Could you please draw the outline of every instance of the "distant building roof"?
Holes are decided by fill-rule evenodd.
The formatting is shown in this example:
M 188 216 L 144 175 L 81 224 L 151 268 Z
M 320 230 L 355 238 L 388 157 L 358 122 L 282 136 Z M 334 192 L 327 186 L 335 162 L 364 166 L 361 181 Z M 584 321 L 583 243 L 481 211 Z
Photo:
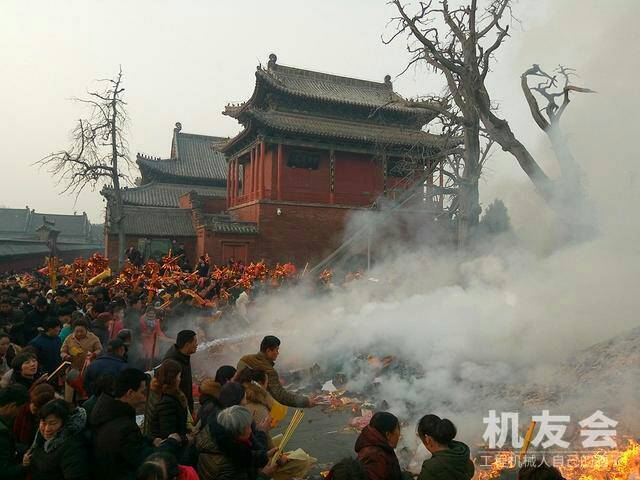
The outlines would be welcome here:
M 0 232 L 26 232 L 30 211 L 28 208 L 21 209 L 5 208 L 0 208 Z
M 27 208 L 22 209 L 0 208 L 0 235 L 15 238 L 32 238 L 37 236 L 38 229 L 45 224 L 54 229 L 60 231 L 59 241 L 67 242 L 74 241 L 84 241 L 88 240 L 91 233 L 92 226 L 84 212 L 80 215 L 74 215 L 56 214 L 36 212 Z
M 176 178 L 192 179 L 214 181 L 222 185 L 226 185 L 227 169 L 225 157 L 215 146 L 226 142 L 229 138 L 186 133 L 180 131 L 181 127 L 178 122 L 174 131 L 171 158 L 167 159 L 154 158 L 141 154 L 137 154 L 137 162 L 142 172 L 144 181 L 146 171 L 170 177 L 172 183 L 177 183 Z
M 126 235 L 143 235 L 167 237 L 178 236 L 195 236 L 195 231 L 192 220 L 190 209 L 183 209 L 167 207 L 131 206 L 124 205 L 124 227 Z M 110 233 L 117 233 L 117 229 L 112 224 L 109 229 Z
M 50 250 L 46 243 L 42 242 L 38 242 L 31 240 L 24 240 L 9 238 L 0 238 L 0 258 L 13 257 L 17 257 L 40 254 L 47 256 Z M 61 252 L 78 250 L 99 251 L 103 248 L 99 244 L 77 243 L 66 243 L 57 245 L 57 250 Z
M 179 197 L 194 190 L 200 196 L 226 197 L 226 188 L 222 187 L 217 187 L 194 185 L 187 185 L 151 182 L 138 187 L 128 188 L 122 189 L 122 198 L 124 203 L 130 205 L 146 206 L 169 207 L 179 208 Z M 113 190 L 109 188 L 105 188 L 102 193 L 109 198 L 113 195 Z

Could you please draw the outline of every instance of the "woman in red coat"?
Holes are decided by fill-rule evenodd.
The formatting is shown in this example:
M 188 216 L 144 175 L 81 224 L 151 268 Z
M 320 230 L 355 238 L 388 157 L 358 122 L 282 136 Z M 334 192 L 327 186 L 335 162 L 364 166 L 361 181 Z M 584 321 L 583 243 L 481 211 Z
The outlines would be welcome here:
M 402 480 L 402 475 L 400 465 L 394 450 L 400 438 L 400 427 L 398 419 L 393 414 L 386 412 L 378 412 L 373 415 L 368 426 L 364 428 L 357 440 L 355 446 L 358 458 L 362 464 L 369 480 Z
M 42 383 L 35 386 L 30 390 L 29 394 L 30 402 L 21 407 L 13 423 L 13 430 L 15 441 L 20 444 L 30 447 L 34 440 L 37 432 L 40 419 L 38 415 L 40 409 L 47 403 L 55 398 L 55 390 L 50 384 Z

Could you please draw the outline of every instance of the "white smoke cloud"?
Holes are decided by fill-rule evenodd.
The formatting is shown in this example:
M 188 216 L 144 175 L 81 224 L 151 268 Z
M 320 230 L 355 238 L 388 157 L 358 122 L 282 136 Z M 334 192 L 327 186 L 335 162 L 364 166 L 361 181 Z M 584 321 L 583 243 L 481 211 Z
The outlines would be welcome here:
M 399 247 L 367 275 L 380 281 L 363 280 L 318 298 L 301 289 L 264 299 L 255 308 L 254 332 L 271 332 L 284 339 L 280 368 L 305 366 L 316 362 L 326 368 L 351 373 L 350 389 L 368 386 L 376 372 L 355 369 L 355 354 L 395 355 L 421 371 L 420 375 L 387 374 L 374 396 L 389 403 L 390 410 L 413 422 L 424 413 L 444 414 L 459 425 L 462 439 L 478 443 L 487 409 L 540 409 L 548 392 L 560 384 L 567 391 L 575 391 L 574 378 L 561 377 L 559 366 L 581 349 L 639 326 L 640 295 L 636 295 L 640 262 L 638 202 L 640 195 L 638 184 L 639 165 L 636 150 L 638 100 L 633 79 L 638 71 L 633 43 L 626 38 L 638 16 L 622 12 L 622 4 L 602 6 L 604 13 L 595 17 L 582 2 L 564 2 L 554 6 L 544 29 L 522 34 L 521 62 L 510 70 L 515 83 L 523 69 L 532 63 L 553 64 L 562 61 L 578 69 L 585 85 L 600 92 L 596 95 L 574 98 L 564 123 L 574 154 L 582 166 L 598 234 L 588 240 L 567 244 L 565 228 L 525 180 L 493 179 L 484 186 L 484 199 L 502 198 L 509 209 L 517 241 L 499 240 L 470 255 L 430 248 L 402 253 Z M 621 412 L 628 394 L 606 398 L 592 385 L 590 398 L 574 395 L 553 402 L 578 414 L 588 407 L 605 408 L 598 402 L 618 402 Z M 541 135 L 534 152 L 547 166 L 554 161 L 545 138 Z M 569 21 L 579 37 L 581 50 L 563 43 Z M 522 99 L 520 128 L 535 128 Z M 538 403 L 526 404 L 528 388 L 538 395 Z M 625 7 L 637 14 L 638 6 L 625 1 Z M 548 53 L 550 34 L 555 40 L 553 54 Z M 592 28 L 601 34 L 593 38 L 587 32 Z M 495 161 L 516 162 L 503 155 Z

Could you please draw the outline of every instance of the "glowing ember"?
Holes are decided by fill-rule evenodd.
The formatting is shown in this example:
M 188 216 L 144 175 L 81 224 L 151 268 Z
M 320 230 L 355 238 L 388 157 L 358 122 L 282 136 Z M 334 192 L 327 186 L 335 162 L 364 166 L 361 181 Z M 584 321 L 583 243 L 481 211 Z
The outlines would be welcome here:
M 640 478 L 640 443 L 632 439 L 628 439 L 625 449 L 607 450 L 599 450 L 591 452 L 568 452 L 544 456 L 547 463 L 558 468 L 564 477 L 568 480 L 627 480 Z M 477 480 L 487 480 L 498 478 L 503 470 L 517 468 L 517 457 L 512 451 L 501 451 L 492 454 L 493 462 L 486 467 L 482 465 L 477 468 Z M 528 454 L 528 460 L 531 462 L 532 456 Z

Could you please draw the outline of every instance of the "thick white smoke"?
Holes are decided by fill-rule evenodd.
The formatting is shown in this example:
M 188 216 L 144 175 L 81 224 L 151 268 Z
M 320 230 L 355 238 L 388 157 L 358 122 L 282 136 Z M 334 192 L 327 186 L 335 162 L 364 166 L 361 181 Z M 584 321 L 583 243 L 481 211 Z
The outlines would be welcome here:
M 363 280 L 318 298 L 301 289 L 268 298 L 257 305 L 252 330 L 277 334 L 284 341 L 280 368 L 305 366 L 316 362 L 326 368 L 351 373 L 349 388 L 367 388 L 376 372 L 353 368 L 357 352 L 396 356 L 419 369 L 421 374 L 393 373 L 386 375 L 374 395 L 389 402 L 390 410 L 413 422 L 420 414 L 435 413 L 447 416 L 460 426 L 462 438 L 477 444 L 483 427 L 482 420 L 489 409 L 534 410 L 557 407 L 558 413 L 590 414 L 605 402 L 621 410 L 631 402 L 638 404 L 637 393 L 603 396 L 597 386 L 590 386 L 588 392 L 576 390 L 575 377 L 562 375 L 562 364 L 580 350 L 639 326 L 640 299 L 637 290 L 640 268 L 640 220 L 636 208 L 640 199 L 636 112 L 640 111 L 634 79 L 638 70 L 633 50 L 637 44 L 626 36 L 635 29 L 636 15 L 615 11 L 623 4 L 601 6 L 605 11 L 594 20 L 583 2 L 564 2 L 554 7 L 546 28 L 524 34 L 519 63 L 510 72 L 516 85 L 521 71 L 533 62 L 552 66 L 561 60 L 579 70 L 582 84 L 598 91 L 598 95 L 574 98 L 564 122 L 575 157 L 582 166 L 597 233 L 592 239 L 567 244 L 562 226 L 522 175 L 519 180 L 489 179 L 483 186 L 487 200 L 497 197 L 506 201 L 515 230 L 516 240 L 499 239 L 469 255 L 428 248 L 396 255 L 378 264 L 368 275 L 379 281 Z M 544 136 L 540 134 L 535 152 L 547 167 L 554 161 Z M 522 99 L 520 129 L 536 130 Z M 580 40 L 581 49 L 573 49 L 563 29 L 569 28 Z M 637 13 L 638 6 L 623 1 L 626 9 Z M 499 156 L 496 162 L 515 162 L 511 157 Z M 550 43 L 555 47 L 552 55 L 547 55 Z M 592 39 L 588 30 L 600 32 Z M 554 396 L 560 384 L 561 397 Z

